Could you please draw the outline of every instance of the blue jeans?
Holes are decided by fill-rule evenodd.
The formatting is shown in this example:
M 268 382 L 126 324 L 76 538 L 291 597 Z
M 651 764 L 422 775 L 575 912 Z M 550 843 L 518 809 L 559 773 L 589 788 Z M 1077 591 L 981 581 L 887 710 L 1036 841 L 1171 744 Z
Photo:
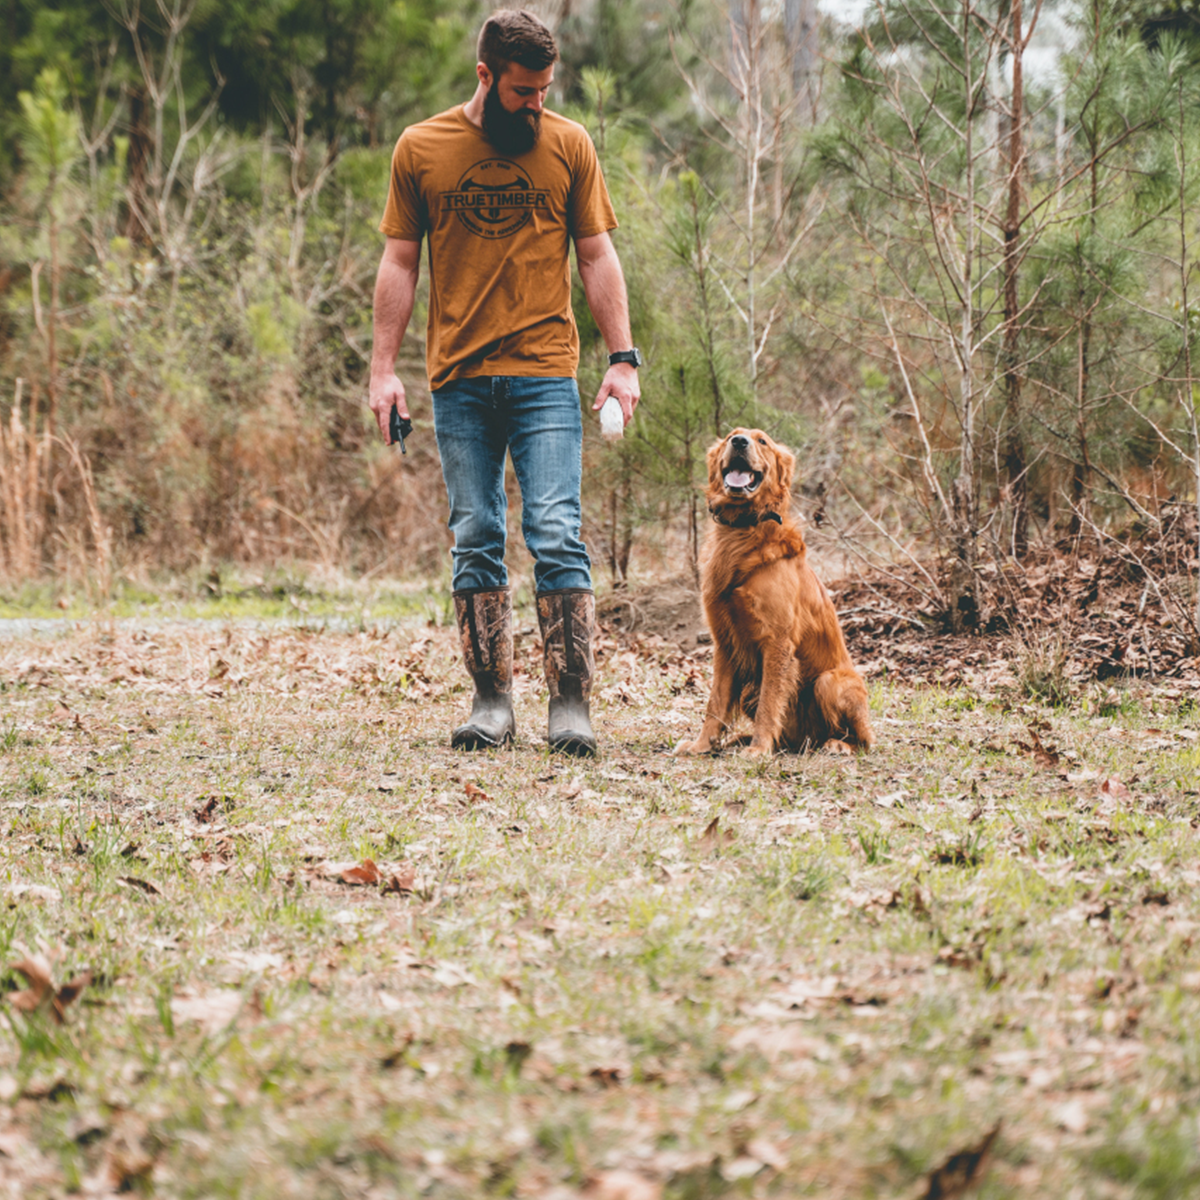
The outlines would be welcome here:
M 453 552 L 453 590 L 479 589 L 492 590 L 508 586 L 505 562 L 507 499 L 504 486 L 505 454 L 510 453 L 522 496 L 522 533 L 534 561 L 537 593 L 565 589 L 591 589 L 590 561 L 581 537 L 582 420 L 577 382 L 571 377 L 480 377 L 454 380 L 433 393 L 435 431 L 450 508 L 449 526 L 455 537 Z

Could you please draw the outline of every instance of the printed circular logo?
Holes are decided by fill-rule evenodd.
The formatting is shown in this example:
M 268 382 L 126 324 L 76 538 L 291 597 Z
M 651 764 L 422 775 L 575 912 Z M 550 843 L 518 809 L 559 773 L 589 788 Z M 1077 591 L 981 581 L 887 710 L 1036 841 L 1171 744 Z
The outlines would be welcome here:
M 464 227 L 477 236 L 492 240 L 510 237 L 531 221 L 534 210 L 548 208 L 549 194 L 534 187 L 526 170 L 507 160 L 493 158 L 477 162 L 462 175 L 455 190 L 442 193 L 442 200 L 448 211 L 453 212 Z

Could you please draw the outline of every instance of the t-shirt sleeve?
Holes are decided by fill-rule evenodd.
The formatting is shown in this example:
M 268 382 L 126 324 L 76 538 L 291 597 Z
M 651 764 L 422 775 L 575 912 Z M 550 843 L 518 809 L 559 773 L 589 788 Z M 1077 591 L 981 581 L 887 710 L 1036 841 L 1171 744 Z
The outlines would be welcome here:
M 392 158 L 389 187 L 385 211 L 379 226 L 381 232 L 390 237 L 404 240 L 420 242 L 427 227 L 427 212 L 412 169 L 410 148 L 403 134 L 395 146 Z
M 570 236 L 574 239 L 594 236 L 617 228 L 618 223 L 614 212 L 594 145 L 586 132 L 581 132 L 569 200 L 568 221 Z

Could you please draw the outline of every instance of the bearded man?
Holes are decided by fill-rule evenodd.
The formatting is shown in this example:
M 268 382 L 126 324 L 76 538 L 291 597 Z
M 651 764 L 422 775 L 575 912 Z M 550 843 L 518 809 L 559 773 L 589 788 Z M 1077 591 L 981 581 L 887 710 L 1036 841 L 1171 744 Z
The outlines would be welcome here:
M 609 235 L 617 224 L 593 144 L 582 126 L 544 108 L 559 54 L 552 33 L 528 11 L 500 10 L 487 19 L 478 38 L 477 88 L 470 101 L 406 129 L 395 146 L 387 205 L 380 227 L 387 239 L 376 282 L 369 404 L 388 443 L 391 411 L 409 417 L 404 387 L 395 373 L 395 358 L 412 312 L 423 238 L 428 240 L 430 287 L 426 356 L 436 434 L 453 530 L 453 595 L 465 662 L 475 687 L 471 715 L 451 736 L 451 744 L 466 751 L 503 745 L 513 738 L 511 601 L 504 558 L 506 534 L 505 457 L 510 454 L 522 497 L 522 533 L 532 557 L 549 693 L 548 743 L 555 751 L 594 756 L 597 746 L 590 720 L 595 605 L 588 556 L 581 537 L 582 420 L 577 382 L 579 337 L 571 306 L 570 243 L 574 244 L 585 296 L 611 357 L 593 408 L 616 396 L 627 424 L 639 400 L 639 354 L 632 342 L 624 277 Z

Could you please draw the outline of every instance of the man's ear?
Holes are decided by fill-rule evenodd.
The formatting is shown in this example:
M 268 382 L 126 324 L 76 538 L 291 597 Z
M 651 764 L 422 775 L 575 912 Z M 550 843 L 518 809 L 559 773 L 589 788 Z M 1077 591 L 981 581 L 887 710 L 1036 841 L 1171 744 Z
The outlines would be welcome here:
M 476 71 L 477 77 L 481 84 L 486 88 L 492 87 L 493 77 L 491 71 L 484 62 L 481 61 L 476 64 Z

